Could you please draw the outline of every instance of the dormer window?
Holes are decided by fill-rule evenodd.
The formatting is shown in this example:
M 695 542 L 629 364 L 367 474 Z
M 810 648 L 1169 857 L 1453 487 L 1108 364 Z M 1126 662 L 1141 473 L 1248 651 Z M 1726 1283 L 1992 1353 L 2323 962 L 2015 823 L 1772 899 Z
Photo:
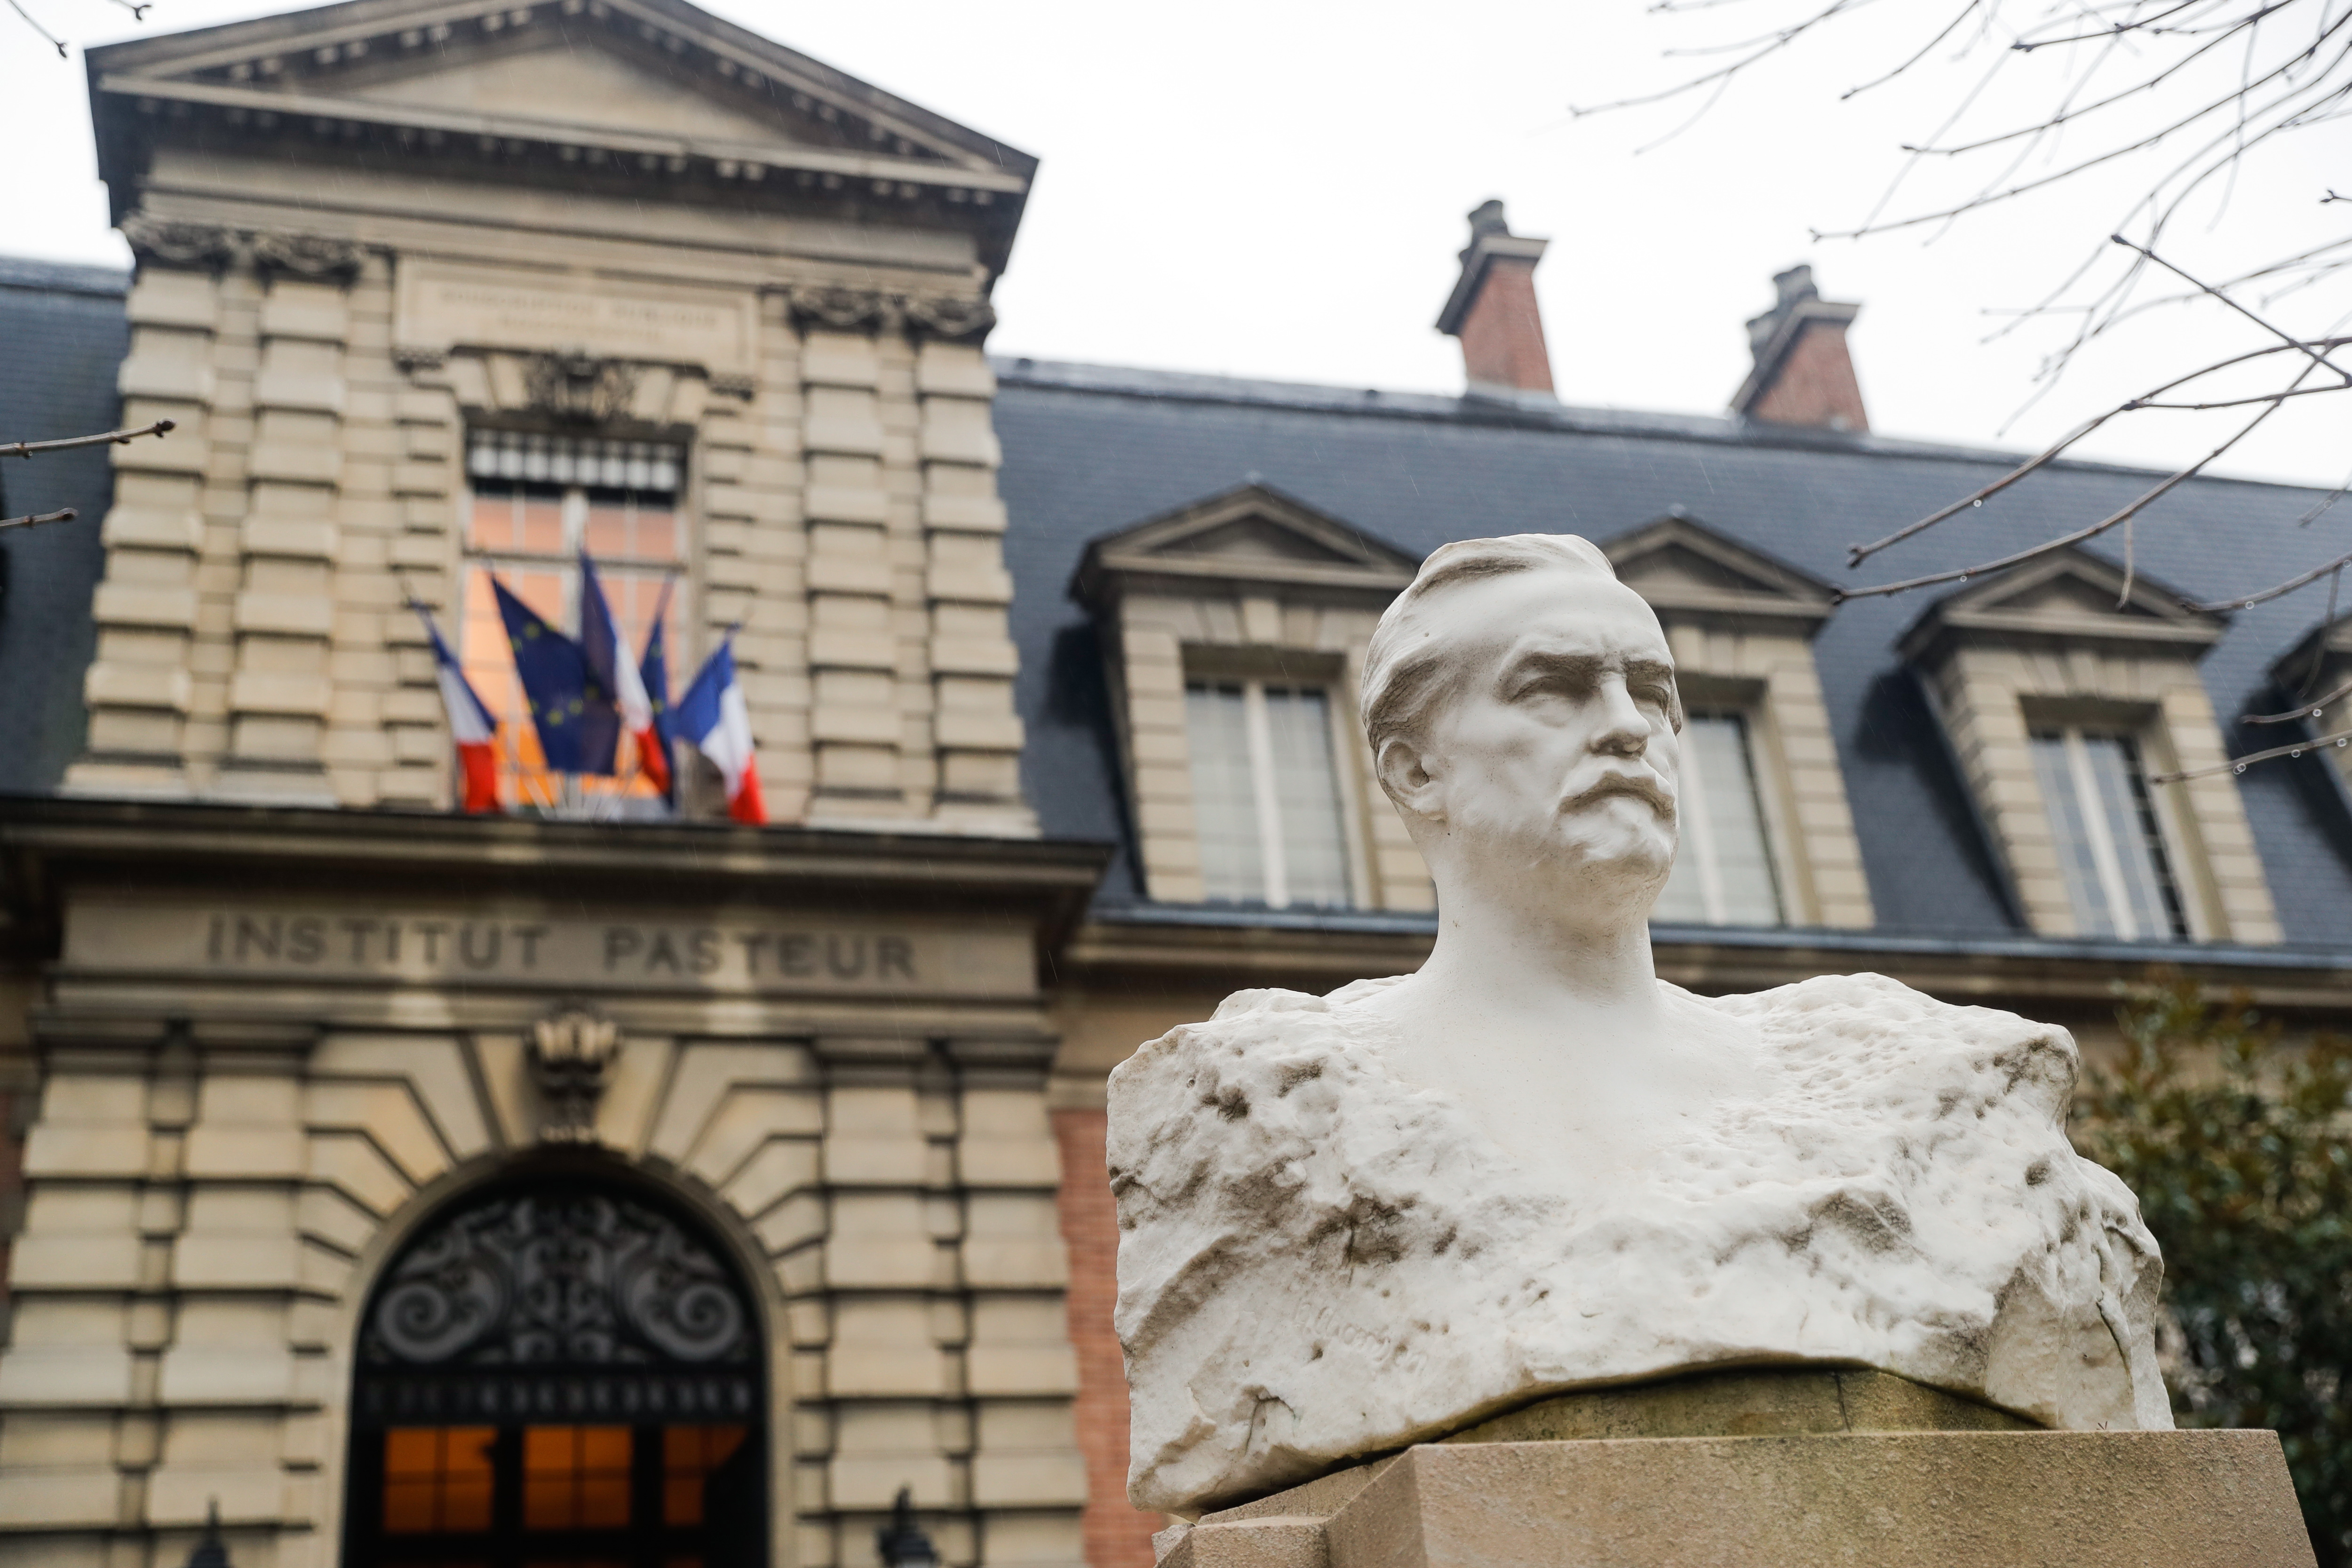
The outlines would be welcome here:
M 1673 872 L 1653 915 L 1661 921 L 1720 925 L 1775 926 L 1785 923 L 1785 911 L 1749 743 L 1748 714 L 1735 710 L 1688 713 L 1681 740 L 1680 842 Z
M 2078 548 L 2052 552 L 1933 603 L 1906 634 L 1899 647 L 1920 670 L 2026 923 L 2039 934 L 2138 941 L 2278 942 L 2281 932 L 2216 717 L 2198 667 L 2226 629 L 2225 617 L 2189 606 L 2177 590 Z M 2191 775 L 2172 784 L 2151 781 L 2175 773 Z
M 2133 735 L 2070 726 L 2035 731 L 2030 739 L 2035 771 L 2050 821 L 2054 847 L 2079 934 L 2136 940 L 2165 940 L 2187 937 L 2188 928 L 2137 744 Z
M 1127 773 L 1145 893 L 1154 901 L 1303 909 L 1428 909 L 1433 902 L 1426 871 L 1396 815 L 1378 790 L 1355 716 L 1361 656 L 1382 608 L 1411 581 L 1418 561 L 1271 487 L 1252 483 L 1101 537 L 1089 545 L 1071 588 L 1097 616 Z
M 1343 909 L 1354 902 L 1328 691 L 1318 687 L 1249 681 L 1195 681 L 1187 683 L 1186 714 L 1203 895 L 1210 901 Z

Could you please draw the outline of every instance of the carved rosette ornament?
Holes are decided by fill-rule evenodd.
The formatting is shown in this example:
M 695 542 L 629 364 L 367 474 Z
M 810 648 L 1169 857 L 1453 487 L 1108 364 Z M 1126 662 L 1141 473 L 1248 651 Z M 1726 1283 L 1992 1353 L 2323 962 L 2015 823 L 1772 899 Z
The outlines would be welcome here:
M 616 1025 L 585 1007 L 573 1005 L 537 1023 L 527 1047 L 527 1061 L 545 1106 L 541 1133 L 542 1140 L 554 1142 L 593 1142 L 595 1112 L 621 1046 Z
M 533 356 L 525 369 L 525 385 L 530 405 L 535 410 L 564 422 L 602 425 L 620 417 L 629 409 L 635 393 L 638 376 L 636 367 L 627 363 L 575 352 Z
M 245 267 L 320 279 L 350 282 L 359 272 L 371 247 L 356 241 L 315 235 L 161 219 L 141 213 L 128 216 L 120 227 L 138 258 L 167 265 L 220 269 Z

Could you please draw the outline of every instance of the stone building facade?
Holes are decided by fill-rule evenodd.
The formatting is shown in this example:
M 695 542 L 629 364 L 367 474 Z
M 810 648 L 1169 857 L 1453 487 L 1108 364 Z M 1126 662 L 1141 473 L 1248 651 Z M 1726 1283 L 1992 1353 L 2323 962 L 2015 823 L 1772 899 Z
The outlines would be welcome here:
M 2064 1024 L 2098 1053 L 2124 988 L 2177 972 L 2304 1028 L 2352 1017 L 2352 751 L 2232 773 L 2226 760 L 2285 734 L 2235 722 L 2309 698 L 2340 728 L 2352 625 L 2294 598 L 2215 607 L 2309 564 L 2309 491 L 2200 479 L 2147 513 L 2132 568 L 2080 549 L 1935 598 L 1839 600 L 1845 544 L 1949 504 L 2008 459 L 1872 435 L 1846 340 L 1859 311 L 1786 272 L 1726 419 L 1559 405 L 1533 288 L 1543 247 L 1482 205 L 1439 328 L 1463 340 L 1468 394 L 1440 397 L 987 357 L 982 348 L 1034 160 L 677 0 L 351 0 L 91 54 L 101 168 L 138 266 L 127 281 L 0 263 L 0 332 L 64 345 L 0 392 L 9 437 L 94 427 L 112 374 L 121 421 L 173 432 L 47 468 L 101 533 L 10 532 L 0 623 L 0 1152 L 9 1314 L 0 1361 L 0 1568 L 173 1568 L 214 1516 L 237 1568 L 623 1563 L 656 1568 L 864 1568 L 900 1488 L 948 1564 L 1148 1568 L 1158 1519 L 1126 1505 L 1127 1395 L 1111 1319 L 1118 1228 L 1102 1173 L 1104 1076 L 1137 1046 L 1252 985 L 1321 990 L 1419 963 L 1438 919 L 1425 869 L 1374 782 L 1352 715 L 1365 640 L 1427 551 L 1472 533 L 1583 532 L 1661 616 L 1690 712 L 1685 864 L 1652 928 L 1660 974 L 1707 993 L 1858 969 Z M 593 542 L 630 635 L 667 603 L 673 681 L 731 632 L 773 826 L 730 826 L 689 787 L 672 818 L 639 786 L 555 801 L 530 764 L 486 584 L 496 568 L 563 619 L 572 549 Z M 1934 544 L 1965 564 L 2063 533 L 2147 489 L 2146 475 L 2059 462 Z M 502 816 L 462 817 L 434 661 L 414 597 L 503 708 Z M 117 289 L 128 347 L 90 346 Z

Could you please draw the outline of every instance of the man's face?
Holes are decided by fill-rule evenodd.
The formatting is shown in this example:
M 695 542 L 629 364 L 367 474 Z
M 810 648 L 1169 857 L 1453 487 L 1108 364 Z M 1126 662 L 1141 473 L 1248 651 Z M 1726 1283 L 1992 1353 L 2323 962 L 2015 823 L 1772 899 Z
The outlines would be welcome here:
M 1434 717 L 1426 738 L 1426 767 L 1440 786 L 1435 803 L 1465 849 L 1500 851 L 1508 864 L 1597 873 L 1621 895 L 1654 898 L 1671 868 L 1676 843 L 1675 798 L 1679 765 L 1673 659 L 1654 615 L 1639 596 L 1612 580 L 1567 571 L 1536 570 L 1500 576 L 1455 590 L 1442 603 L 1446 633 L 1468 665 L 1467 680 Z

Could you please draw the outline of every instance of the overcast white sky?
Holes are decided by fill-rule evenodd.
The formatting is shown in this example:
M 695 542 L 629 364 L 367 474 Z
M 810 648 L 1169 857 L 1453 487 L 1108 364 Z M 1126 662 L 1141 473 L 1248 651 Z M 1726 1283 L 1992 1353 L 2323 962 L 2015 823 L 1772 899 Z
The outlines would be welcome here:
M 1808 229 L 1847 226 L 1870 209 L 1909 140 L 1927 139 L 1966 83 L 1940 54 L 1914 80 L 1841 104 L 1839 92 L 1917 47 L 1950 12 L 1945 0 L 1881 6 L 1744 80 L 1678 139 L 1636 154 L 1684 116 L 1654 111 L 1572 121 L 1567 108 L 1675 78 L 1662 48 L 1754 31 L 1795 0 L 1758 0 L 1680 19 L 1653 16 L 1642 0 L 1454 0 L 1449 5 L 1193 0 L 1180 8 L 1044 0 L 875 0 L 860 5 L 706 0 L 713 11 L 1042 157 L 1043 166 L 999 303 L 998 353 L 1402 389 L 1458 390 L 1459 352 L 1430 325 L 1451 286 L 1471 205 L 1501 195 L 1516 229 L 1553 239 L 1538 279 L 1560 395 L 1571 403 L 1717 412 L 1747 370 L 1743 320 L 1769 303 L 1771 272 L 1810 259 L 1827 295 L 1865 302 L 1851 340 L 1874 426 L 1881 434 L 2021 447 L 2044 441 L 2106 402 L 2145 389 L 2188 362 L 2258 345 L 2260 331 L 2215 309 L 2164 315 L 2091 360 L 2006 432 L 2055 326 L 1985 345 L 1997 311 L 2035 300 L 2113 227 L 2146 180 L 2131 166 L 1942 233 L 1815 243 Z M 94 174 L 83 74 L 0 11 L 0 143 L 10 154 L 0 253 L 126 264 Z M 2207 205 L 2170 239 L 2184 262 L 2219 274 L 2346 233 L 2347 207 L 2317 201 L 2350 163 L 2352 127 L 2339 121 L 2297 134 L 2240 175 L 2225 213 Z M 2314 398 L 2276 417 L 2219 470 L 2336 485 L 2352 467 L 2352 399 Z M 241 0 L 157 0 L 143 30 L 107 0 L 24 0 L 52 28 L 87 43 L 296 8 Z M 2144 415 L 2104 431 L 2084 454 L 2164 465 L 2214 443 L 2204 416 Z M 2309 291 L 2275 307 L 2303 329 L 2326 330 L 2352 302 L 2341 289 Z M 2024 81 L 1982 99 L 1988 123 L 2042 100 L 2049 83 Z

